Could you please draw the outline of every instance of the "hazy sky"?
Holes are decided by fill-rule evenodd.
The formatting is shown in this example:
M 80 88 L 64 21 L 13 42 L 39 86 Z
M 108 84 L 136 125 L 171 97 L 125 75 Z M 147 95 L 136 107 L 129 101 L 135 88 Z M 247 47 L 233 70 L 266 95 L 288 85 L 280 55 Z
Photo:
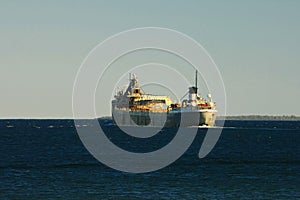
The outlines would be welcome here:
M 138 27 L 153 26 L 169 28 L 182 32 L 192 37 L 203 45 L 217 64 L 224 80 L 227 97 L 227 114 L 232 115 L 247 114 L 300 115 L 300 87 L 300 1 L 295 0 L 283 1 L 270 0 L 256 1 L 163 1 L 123 1 L 0 1 L 0 89 L 1 93 L 0 108 L 0 118 L 9 118 L 28 117 L 32 118 L 51 117 L 72 117 L 72 89 L 76 74 L 83 60 L 96 45 L 108 37 L 121 31 Z M 110 106 L 108 101 L 108 105 L 100 105 L 106 107 Z

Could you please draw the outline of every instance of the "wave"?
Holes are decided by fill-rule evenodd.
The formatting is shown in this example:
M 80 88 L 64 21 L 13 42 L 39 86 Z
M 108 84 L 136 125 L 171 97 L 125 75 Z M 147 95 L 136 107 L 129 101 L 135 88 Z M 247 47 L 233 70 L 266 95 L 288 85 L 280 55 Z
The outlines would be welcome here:
M 300 160 L 290 160 L 282 161 L 272 160 L 274 161 L 266 160 L 234 160 L 212 159 L 208 159 L 210 160 L 201 161 L 203 166 L 204 165 L 270 165 L 274 166 L 283 165 L 300 165 Z M 75 163 L 59 164 L 39 165 L 17 164 L 8 165 L 4 165 L 0 166 L 0 169 L 53 169 L 74 168 L 96 167 L 100 167 L 99 162 L 88 162 L 84 163 Z M 194 165 L 190 162 L 195 159 L 193 158 L 189 159 L 188 156 L 183 159 L 174 163 L 175 165 L 179 165 L 186 164 L 187 161 L 190 165 Z M 199 164 L 197 159 L 197 161 L 193 163 L 198 166 Z
M 88 167 L 99 166 L 99 163 L 71 163 L 67 164 L 62 164 L 40 165 L 36 165 L 20 164 L 4 165 L 0 166 L 0 169 L 33 169 L 44 168 L 42 169 L 51 168 L 71 168 Z

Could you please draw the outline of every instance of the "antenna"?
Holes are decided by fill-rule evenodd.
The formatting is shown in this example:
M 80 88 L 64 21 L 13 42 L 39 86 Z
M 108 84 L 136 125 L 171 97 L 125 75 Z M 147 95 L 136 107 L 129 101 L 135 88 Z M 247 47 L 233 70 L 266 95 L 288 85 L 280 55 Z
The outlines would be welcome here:
M 198 71 L 196 69 L 195 76 L 195 86 L 197 89 L 197 75 Z
M 129 83 L 131 80 L 131 73 L 129 73 Z

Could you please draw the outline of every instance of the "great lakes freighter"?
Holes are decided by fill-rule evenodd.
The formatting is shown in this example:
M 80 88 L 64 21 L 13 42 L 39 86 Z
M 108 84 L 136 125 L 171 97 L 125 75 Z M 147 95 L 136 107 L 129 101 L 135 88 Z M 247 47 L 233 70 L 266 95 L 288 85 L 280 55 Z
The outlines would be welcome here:
M 129 84 L 126 90 L 120 90 L 116 92 L 115 98 L 112 102 L 112 116 L 114 123 L 120 126 L 140 126 L 163 127 L 177 127 L 181 126 L 185 127 L 190 126 L 214 126 L 215 124 L 217 110 L 216 109 L 216 103 L 212 101 L 211 95 L 209 93 L 206 99 L 200 96 L 197 91 L 197 72 L 196 70 L 195 82 L 195 86 L 189 87 L 188 94 L 188 99 L 184 99 L 181 103 L 172 103 L 172 100 L 167 96 L 148 94 L 144 93 L 139 83 L 135 74 L 129 76 Z

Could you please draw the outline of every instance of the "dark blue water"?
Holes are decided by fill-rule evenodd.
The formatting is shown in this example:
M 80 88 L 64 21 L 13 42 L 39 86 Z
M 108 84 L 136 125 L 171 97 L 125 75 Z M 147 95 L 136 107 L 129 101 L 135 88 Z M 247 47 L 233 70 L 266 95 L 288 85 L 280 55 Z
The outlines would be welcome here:
M 219 141 L 211 153 L 203 159 L 199 159 L 197 155 L 205 133 L 205 129 L 198 130 L 198 134 L 189 150 L 177 161 L 164 169 L 154 172 L 142 174 L 130 174 L 110 169 L 93 158 L 83 146 L 77 134 L 72 120 L 0 120 L 0 199 L 300 199 L 300 121 L 227 121 Z M 137 141 L 130 141 L 129 137 L 121 133 L 117 127 L 111 126 L 103 127 L 113 142 L 127 149 L 141 152 L 162 147 L 171 140 L 175 133 L 172 129 L 164 131 L 164 135 L 153 137 L 150 142 L 145 143 Z

